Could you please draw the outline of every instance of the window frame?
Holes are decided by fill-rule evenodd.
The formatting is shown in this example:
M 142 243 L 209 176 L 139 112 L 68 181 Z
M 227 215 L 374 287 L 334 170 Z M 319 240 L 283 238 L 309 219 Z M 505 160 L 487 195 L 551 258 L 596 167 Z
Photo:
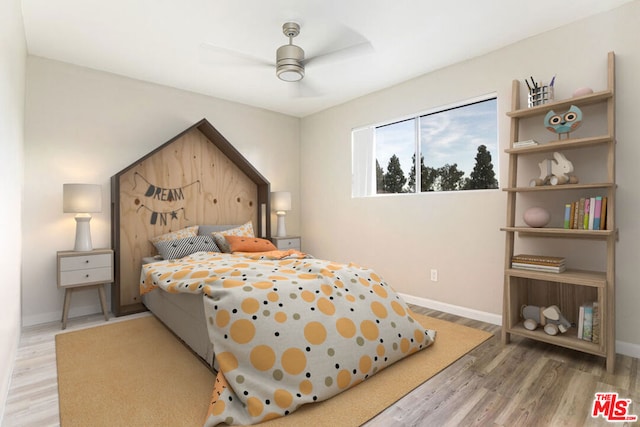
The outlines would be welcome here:
M 497 188 L 464 190 L 453 190 L 421 191 L 421 175 L 422 171 L 420 166 L 422 135 L 420 128 L 420 118 L 492 100 L 496 101 L 496 148 L 495 159 L 492 155 L 492 164 L 495 169 L 496 179 L 499 183 L 499 145 L 498 100 L 497 92 L 492 92 L 452 103 L 435 107 L 415 113 L 393 119 L 354 128 L 351 133 L 352 137 L 352 183 L 351 198 L 379 197 L 405 195 L 475 191 L 499 190 L 499 185 Z M 378 193 L 376 187 L 376 134 L 375 130 L 387 126 L 407 121 L 414 120 L 414 148 L 415 160 L 413 166 L 415 170 L 415 190 L 407 192 Z M 366 150 L 372 162 L 369 166 L 373 172 L 367 179 L 358 179 L 357 169 L 369 169 L 363 166 L 365 162 L 356 160 L 356 150 L 361 153 L 363 149 L 357 150 L 355 145 L 362 145 L 367 143 L 373 146 Z M 361 140 L 363 135 L 357 133 L 367 131 L 372 135 L 370 139 L 365 142 Z M 370 189 L 366 192 L 356 191 L 357 187 L 362 191 L 363 181 L 370 181 L 363 187 Z

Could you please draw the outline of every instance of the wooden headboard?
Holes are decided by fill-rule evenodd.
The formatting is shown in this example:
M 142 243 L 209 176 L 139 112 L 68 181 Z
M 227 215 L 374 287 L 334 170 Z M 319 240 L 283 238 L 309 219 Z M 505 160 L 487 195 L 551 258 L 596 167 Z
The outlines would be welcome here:
M 145 310 L 141 302 L 139 291 L 140 270 L 142 258 L 157 253 L 149 238 L 192 225 L 209 224 L 242 224 L 251 220 L 258 236 L 270 236 L 270 197 L 269 183 L 207 120 L 203 119 L 121 171 L 111 178 L 112 222 L 112 243 L 115 253 L 115 279 L 112 288 L 112 312 L 118 316 Z

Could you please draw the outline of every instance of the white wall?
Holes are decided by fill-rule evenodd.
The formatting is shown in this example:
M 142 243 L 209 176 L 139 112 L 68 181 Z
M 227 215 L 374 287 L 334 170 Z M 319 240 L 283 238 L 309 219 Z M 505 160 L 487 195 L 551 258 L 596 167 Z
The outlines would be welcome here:
M 26 47 L 21 11 L 21 2 L 18 0 L 0 1 L 0 138 L 2 150 L 0 156 L 0 185 L 4 207 L 0 211 L 0 223 L 3 227 L 3 243 L 0 247 L 0 269 L 2 276 L 0 283 L 0 415 L 1 422 L 19 340 L 21 323 L 20 298 L 21 241 L 20 231 L 21 227 L 22 197 L 24 104 Z
M 110 206 L 110 177 L 203 118 L 208 119 L 271 183 L 271 190 L 290 190 L 293 194 L 293 210 L 287 217 L 287 227 L 290 233 L 299 233 L 299 119 L 288 116 L 213 98 L 130 79 L 37 57 L 29 57 L 27 61 L 27 91 L 26 102 L 23 254 L 27 261 L 23 270 L 23 320 L 25 325 L 60 319 L 64 293 L 56 287 L 56 251 L 73 248 L 75 229 L 73 214 L 62 214 L 62 185 L 67 182 L 97 183 L 103 186 L 103 207 Z M 93 247 L 110 247 L 110 211 L 106 207 L 101 214 L 94 214 L 91 223 Z M 69 316 L 100 312 L 97 292 L 74 292 Z M 275 231 L 275 215 L 272 222 Z
M 510 108 L 511 82 L 531 75 L 549 80 L 556 73 L 556 98 L 569 98 L 575 88 L 586 85 L 600 91 L 606 88 L 607 51 L 616 51 L 617 81 L 617 178 L 618 184 L 617 215 L 620 238 L 617 248 L 617 329 L 618 351 L 640 356 L 640 331 L 637 327 L 637 306 L 640 299 L 640 288 L 637 284 L 640 240 L 638 183 L 640 179 L 638 133 L 640 52 L 637 45 L 637 24 L 640 20 L 640 2 L 633 2 L 620 8 L 506 47 L 490 54 L 455 65 L 302 119 L 302 234 L 308 250 L 319 257 L 343 261 L 352 261 L 375 268 L 399 291 L 417 298 L 472 310 L 497 318 L 502 311 L 504 234 L 498 229 L 505 224 L 506 196 L 502 191 L 486 191 L 389 196 L 360 199 L 351 199 L 351 129 L 494 92 L 498 93 L 500 154 L 500 183 L 507 182 L 507 159 L 502 150 L 508 145 L 509 122 L 505 114 Z M 577 262 L 590 259 L 586 249 L 578 254 L 568 254 Z M 439 281 L 435 283 L 428 278 L 431 267 L 439 270 Z

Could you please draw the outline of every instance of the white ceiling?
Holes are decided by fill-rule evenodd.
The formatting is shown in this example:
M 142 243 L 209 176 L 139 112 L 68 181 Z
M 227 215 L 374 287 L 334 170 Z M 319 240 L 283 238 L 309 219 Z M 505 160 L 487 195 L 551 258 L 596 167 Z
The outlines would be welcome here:
M 515 42 L 600 12 L 614 8 L 631 0 L 537 0 L 533 1 L 491 0 L 272 0 L 22 0 L 27 46 L 30 54 L 247 104 L 300 117 L 310 114 L 463 60 L 478 56 Z M 304 49 L 308 58 L 367 42 L 371 42 L 374 51 L 352 56 L 329 55 L 307 65 L 305 78 L 299 83 L 285 83 L 276 78 L 274 64 L 276 48 L 289 42 L 282 32 L 282 23 L 293 20 L 301 25 L 301 33 L 293 42 Z

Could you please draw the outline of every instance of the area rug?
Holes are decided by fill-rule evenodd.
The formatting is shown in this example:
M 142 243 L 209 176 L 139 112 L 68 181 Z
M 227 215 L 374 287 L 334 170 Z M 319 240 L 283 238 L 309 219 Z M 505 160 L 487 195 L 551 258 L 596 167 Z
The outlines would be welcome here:
M 201 426 L 205 418 L 215 376 L 204 364 L 153 316 L 149 316 L 56 335 L 56 352 L 61 426 Z M 423 326 L 438 331 L 434 345 L 396 363 L 355 387 L 327 401 L 305 406 L 288 416 L 262 424 L 260 426 L 298 426 L 303 425 L 358 426 L 369 420 L 493 335 L 490 333 L 426 316 L 417 315 Z

